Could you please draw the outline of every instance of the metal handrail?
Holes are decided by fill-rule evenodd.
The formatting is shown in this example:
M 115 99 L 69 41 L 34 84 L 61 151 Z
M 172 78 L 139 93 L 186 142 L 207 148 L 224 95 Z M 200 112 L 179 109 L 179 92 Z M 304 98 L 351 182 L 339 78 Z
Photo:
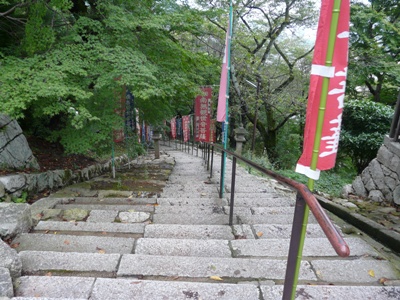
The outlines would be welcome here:
M 300 194 L 307 204 L 330 242 L 337 254 L 342 257 L 346 257 L 349 256 L 350 252 L 349 248 L 343 238 L 339 233 L 321 206 L 318 201 L 306 185 L 303 184 L 281 175 L 265 168 L 231 151 L 227 150 L 222 147 L 218 145 L 212 145 L 213 147 L 225 152 L 233 157 L 242 161 L 248 165 L 261 172 L 267 175 L 297 191 Z

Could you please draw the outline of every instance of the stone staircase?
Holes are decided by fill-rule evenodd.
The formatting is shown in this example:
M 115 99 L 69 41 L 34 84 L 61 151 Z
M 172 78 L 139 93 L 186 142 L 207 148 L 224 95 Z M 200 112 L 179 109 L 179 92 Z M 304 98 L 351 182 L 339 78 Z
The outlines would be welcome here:
M 126 169 L 114 180 L 104 176 L 83 184 L 72 186 L 32 205 L 34 217 L 38 220 L 33 232 L 18 235 L 12 243 L 22 260 L 23 274 L 15 283 L 15 299 L 248 299 L 281 299 L 294 209 L 294 194 L 275 182 L 249 174 L 243 168 L 238 168 L 233 226 L 229 226 L 229 185 L 223 199 L 218 197 L 219 159 L 215 159 L 214 176 L 210 179 L 201 158 L 170 149 L 160 160 L 144 159 L 135 163 L 132 169 Z M 344 259 L 337 256 L 314 219 L 310 216 L 297 291 L 297 299 L 400 299 L 400 286 L 394 285 L 400 277 L 399 272 L 376 244 L 370 245 L 361 234 L 345 235 L 351 250 L 351 257 Z M 226 179 L 231 177 L 228 165 Z M 171 175 L 172 157 L 175 162 Z

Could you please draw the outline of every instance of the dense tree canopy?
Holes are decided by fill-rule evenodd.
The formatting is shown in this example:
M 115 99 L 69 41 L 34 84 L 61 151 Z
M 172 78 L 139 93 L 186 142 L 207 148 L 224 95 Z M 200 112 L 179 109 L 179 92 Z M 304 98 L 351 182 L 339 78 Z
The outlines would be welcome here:
M 355 1 L 351 7 L 351 24 L 350 49 L 349 71 L 348 78 L 348 92 L 354 99 L 365 99 L 367 96 L 376 102 L 386 103 L 392 105 L 395 103 L 398 89 L 400 85 L 400 7 L 397 0 L 369 0 L 369 3 Z
M 186 6 L 177 5 L 174 1 L 114 1 L 104 0 L 98 1 L 38 0 L 34 1 L 0 1 L 1 38 L 0 111 L 20 119 L 28 119 L 32 129 L 50 134 L 51 138 L 61 140 L 69 152 L 81 152 L 109 138 L 112 127 L 119 123 L 115 111 L 122 86 L 127 86 L 135 96 L 136 104 L 147 121 L 154 122 L 170 116 L 183 107 L 189 107 L 200 85 L 208 84 L 207 80 L 213 77 L 210 58 L 199 53 L 188 51 L 176 38 L 183 33 L 196 34 L 196 25 L 201 19 Z

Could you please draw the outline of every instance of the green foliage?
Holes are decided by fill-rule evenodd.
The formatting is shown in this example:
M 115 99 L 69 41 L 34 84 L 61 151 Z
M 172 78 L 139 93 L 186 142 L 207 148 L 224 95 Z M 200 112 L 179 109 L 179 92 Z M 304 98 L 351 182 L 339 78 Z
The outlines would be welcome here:
M 12 202 L 17 203 L 25 203 L 27 202 L 27 198 L 28 196 L 27 192 L 22 192 L 22 195 L 19 197 L 13 197 L 11 198 Z
M 349 66 L 347 90 L 352 97 L 356 99 L 360 97 L 367 97 L 375 101 L 390 104 L 395 103 L 398 88 L 400 84 L 399 52 L 400 36 L 399 6 L 397 0 L 374 0 L 369 3 L 361 2 L 356 2 L 351 5 L 351 13 L 350 46 L 349 57 Z
M 46 138 L 60 141 L 68 153 L 84 153 L 88 151 L 110 151 L 113 129 L 122 127 L 122 121 L 115 113 L 124 86 L 128 86 L 135 97 L 135 104 L 144 120 L 152 124 L 174 115 L 177 111 L 190 108 L 199 86 L 204 85 L 220 71 L 214 67 L 215 60 L 195 51 L 189 51 L 179 39 L 184 35 L 189 36 L 198 30 L 195 26 L 201 19 L 186 6 L 177 5 L 175 1 L 136 1 L 86 1 L 83 6 L 75 1 L 62 0 L 0 3 L 0 13 L 10 9 L 2 4 L 16 5 L 16 9 L 10 12 L 9 18 L 21 18 L 19 31 L 7 31 L 0 21 L 0 38 L 5 37 L 5 43 L 0 46 L 1 69 L 0 76 L 0 111 L 18 119 L 25 129 Z
M 370 101 L 361 101 L 351 100 L 345 102 L 343 113 L 342 129 L 341 134 L 339 148 L 339 153 L 344 153 L 352 158 L 354 165 L 359 173 L 363 170 L 376 155 L 379 148 L 383 142 L 384 135 L 389 132 L 391 121 L 393 114 L 393 109 L 388 106 Z
M 327 194 L 334 197 L 340 197 L 341 192 L 343 187 L 348 184 L 352 183 L 356 174 L 355 170 L 346 168 L 341 169 L 321 172 L 320 179 L 315 181 L 314 186 L 314 191 L 318 193 L 322 193 Z M 282 175 L 307 185 L 308 179 L 307 177 L 301 174 L 297 173 L 291 169 L 284 170 L 275 171 Z

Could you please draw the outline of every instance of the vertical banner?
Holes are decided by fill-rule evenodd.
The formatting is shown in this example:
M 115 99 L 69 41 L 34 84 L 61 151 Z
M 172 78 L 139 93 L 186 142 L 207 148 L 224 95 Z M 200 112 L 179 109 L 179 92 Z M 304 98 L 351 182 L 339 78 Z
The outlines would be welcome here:
M 176 117 L 172 118 L 170 122 L 171 132 L 171 137 L 172 139 L 176 139 L 176 118 L 174 118 Z
M 134 107 L 134 97 L 133 95 L 127 87 L 126 89 L 126 94 L 125 113 L 125 128 L 127 132 L 132 133 L 130 132 L 135 132 L 136 126 L 136 111 Z
M 188 142 L 190 138 L 190 116 L 183 116 L 182 119 L 183 136 L 183 140 L 184 142 Z
M 211 107 L 211 101 L 212 91 L 211 87 L 203 87 L 202 90 L 203 94 L 196 97 L 195 102 L 195 141 L 204 142 L 208 142 L 210 137 L 210 129 Z
M 216 120 L 211 120 L 210 123 L 210 137 L 209 141 L 213 143 L 217 142 L 216 141 Z
M 115 113 L 124 119 L 125 118 L 126 106 L 126 87 L 124 86 L 121 91 L 117 91 L 114 93 L 117 99 L 117 106 L 115 110 Z M 113 130 L 113 138 L 114 142 L 118 143 L 123 141 L 125 136 L 124 133 L 124 127 L 121 123 L 121 126 L 118 126 L 118 128 Z
M 229 40 L 230 26 L 230 22 L 228 25 L 228 29 L 226 33 L 225 47 L 223 60 L 222 64 L 219 93 L 217 111 L 217 121 L 220 122 L 225 122 L 226 120 L 226 107 L 228 79 L 228 46 Z
M 182 118 L 176 118 L 176 134 L 178 139 L 182 139 Z
M 312 65 L 304 136 L 303 153 L 298 162 L 296 168 L 296 172 L 301 173 L 312 179 L 317 180 L 319 177 L 320 170 L 326 170 L 334 167 L 338 148 L 339 139 L 342 117 L 347 69 L 349 30 L 349 19 L 350 11 L 349 0 L 341 0 L 340 13 L 338 17 L 338 24 L 336 34 L 330 37 L 331 24 L 334 1 L 322 1 L 321 11 L 320 15 Z M 323 100 L 327 102 L 323 120 L 322 131 L 322 137 L 316 137 L 316 133 L 318 129 L 318 116 L 320 113 L 319 108 Z M 318 152 L 318 160 L 316 170 L 310 169 L 314 144 L 318 145 L 320 141 Z M 328 49 L 328 41 L 335 45 L 333 49 Z M 324 81 L 327 88 L 326 93 L 324 90 Z M 328 59 L 332 56 L 332 60 Z

